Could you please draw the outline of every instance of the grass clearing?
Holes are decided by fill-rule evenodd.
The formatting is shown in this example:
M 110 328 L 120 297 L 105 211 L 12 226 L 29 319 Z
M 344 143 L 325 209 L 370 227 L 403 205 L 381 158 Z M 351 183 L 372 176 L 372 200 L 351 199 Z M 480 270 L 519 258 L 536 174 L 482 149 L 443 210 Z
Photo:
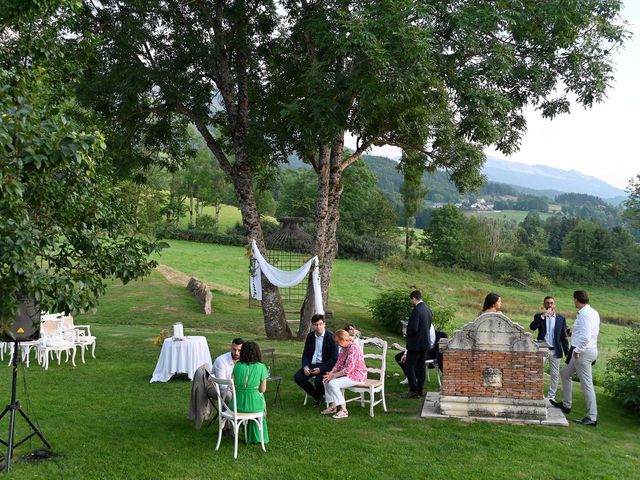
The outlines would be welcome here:
M 56 461 L 27 463 L 16 457 L 12 463 L 11 478 L 110 479 L 203 479 L 221 475 L 227 478 L 275 477 L 280 478 L 332 478 L 337 476 L 352 479 L 403 478 L 510 479 L 637 478 L 640 467 L 639 421 L 597 389 L 600 422 L 596 430 L 574 425 L 564 428 L 418 419 L 420 401 L 401 399 L 400 370 L 389 351 L 387 387 L 388 414 L 377 407 L 375 418 L 368 417 L 368 409 L 353 405 L 348 420 L 338 421 L 320 415 L 314 407 L 302 407 L 303 393 L 291 379 L 299 364 L 303 343 L 295 341 L 272 341 L 265 338 L 260 308 L 249 308 L 246 297 L 214 291 L 214 315 L 202 316 L 185 288 L 171 284 L 156 271 L 149 278 L 126 285 L 111 284 L 96 313 L 80 316 L 76 323 L 90 323 L 98 340 L 95 359 L 88 358 L 86 365 L 51 365 L 48 372 L 34 364 L 19 375 L 18 399 L 60 456 Z M 258 342 L 262 348 L 276 347 L 276 373 L 282 376 L 283 407 L 273 405 L 273 388 L 267 391 L 270 443 L 265 454 L 256 446 L 239 446 L 238 460 L 233 461 L 232 442 L 224 438 L 219 452 L 214 451 L 218 425 L 196 431 L 187 419 L 190 382 L 182 376 L 165 383 L 148 384 L 161 348 L 151 342 L 161 329 L 182 321 L 187 334 L 206 335 L 213 358 L 226 351 L 235 335 Z M 526 324 L 529 304 L 533 312 L 544 294 L 497 286 L 483 275 L 424 267 L 404 268 L 400 265 L 338 261 L 334 277 L 330 303 L 336 318 L 328 325 L 334 330 L 353 320 L 367 335 L 380 334 L 391 343 L 401 340 L 377 329 L 364 307 L 368 298 L 383 288 L 419 286 L 434 292 L 444 304 L 461 304 L 456 321 L 460 324 L 470 320 L 478 308 L 476 300 L 496 288 L 505 297 L 505 312 Z M 187 264 L 202 273 L 201 278 L 227 286 L 237 286 L 246 281 L 247 263 L 243 248 L 173 242 L 160 259 L 165 264 L 170 257 L 176 270 Z M 624 317 L 637 307 L 638 293 L 589 289 L 597 309 Z M 608 349 L 623 327 L 604 324 L 600 349 Z M 9 400 L 11 372 L 6 363 L 0 382 L 0 399 Z M 573 419 L 584 411 L 583 394 L 576 383 Z M 561 310 L 571 312 L 568 301 L 569 288 L 558 289 Z M 17 449 L 17 456 L 42 445 L 32 439 Z M 540 461 L 541 449 L 563 461 Z M 23 420 L 17 418 L 18 439 L 26 433 Z M 7 418 L 0 422 L 0 438 L 6 438 Z M 427 390 L 438 390 L 434 375 Z M 209 263 L 199 267 L 197 259 L 199 255 Z M 341 458 L 351 466 L 341 467 Z

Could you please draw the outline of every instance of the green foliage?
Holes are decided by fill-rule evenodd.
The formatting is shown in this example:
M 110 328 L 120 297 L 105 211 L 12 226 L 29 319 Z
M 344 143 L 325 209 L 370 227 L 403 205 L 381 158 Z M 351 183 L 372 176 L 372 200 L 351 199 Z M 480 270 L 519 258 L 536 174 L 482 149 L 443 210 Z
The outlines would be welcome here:
M 611 238 L 608 231 L 598 223 L 591 221 L 586 221 L 582 220 L 576 226 L 565 238 L 563 245 L 563 257 L 568 259 L 578 265 L 593 269 L 597 271 L 601 270 L 604 265 L 608 263 L 611 257 Z
M 499 255 L 494 262 L 493 271 L 495 275 L 508 278 L 514 277 L 522 281 L 527 281 L 529 274 L 529 266 L 526 260 L 519 256 L 505 254 L 503 255 Z
M 207 214 L 197 216 L 196 227 L 197 230 L 207 231 L 211 232 L 217 230 L 217 223 L 216 219 L 212 216 Z
M 629 225 L 637 230 L 640 230 L 640 173 L 633 180 L 632 178 L 626 189 L 629 195 L 624 204 L 625 209 L 622 216 Z
M 1 45 L 0 82 L 0 276 L 0 321 L 11 322 L 15 315 L 17 299 L 22 296 L 34 298 L 44 310 L 84 311 L 97 305 L 97 299 L 105 291 L 105 279 L 114 277 L 126 282 L 146 275 L 156 264 L 147 257 L 159 247 L 136 234 L 134 213 L 113 178 L 109 163 L 103 160 L 105 144 L 101 134 L 76 124 L 65 116 L 72 108 L 72 101 L 66 97 L 65 85 L 73 79 L 61 79 L 56 61 L 63 65 L 64 53 L 54 41 L 60 25 L 53 19 L 47 19 L 49 4 L 44 2 L 41 17 L 16 20 L 17 24 L 1 25 L 0 35 L 7 40 Z M 16 35 L 9 31 L 20 26 L 30 34 Z M 40 32 L 42 38 L 32 38 L 33 32 Z M 58 19 L 63 16 L 63 9 L 57 11 Z M 43 45 L 42 37 L 51 42 Z
M 402 289 L 394 289 L 381 292 L 377 297 L 369 302 L 368 307 L 374 321 L 391 332 L 398 333 L 402 331 L 402 321 L 407 321 L 413 308 L 409 300 L 409 291 Z M 451 325 L 455 317 L 455 309 L 452 307 L 443 307 L 434 303 L 433 297 L 422 292 L 424 301 L 432 311 L 433 317 L 432 321 L 435 329 L 439 331 L 446 331 Z
M 465 260 L 466 253 L 464 247 L 463 233 L 464 221 L 464 217 L 461 211 L 453 205 L 448 204 L 432 212 L 432 219 L 430 225 L 425 231 L 424 243 L 430 251 L 430 255 L 436 265 L 450 267 L 463 264 Z
M 604 382 L 605 390 L 613 397 L 621 401 L 623 405 L 631 410 L 638 415 L 640 415 L 640 328 L 636 326 L 629 329 L 626 332 L 618 341 L 618 353 L 607 363 L 607 374 Z
M 540 215 L 535 211 L 531 211 L 520 224 L 516 233 L 516 251 L 520 252 L 529 251 L 536 251 L 540 252 L 546 250 L 547 244 L 547 235 L 541 223 Z

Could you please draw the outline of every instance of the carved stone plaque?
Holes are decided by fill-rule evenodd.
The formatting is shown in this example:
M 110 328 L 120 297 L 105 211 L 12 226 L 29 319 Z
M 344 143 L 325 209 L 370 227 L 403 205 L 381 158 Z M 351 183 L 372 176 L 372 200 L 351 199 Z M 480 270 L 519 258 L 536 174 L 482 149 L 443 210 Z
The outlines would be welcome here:
M 490 387 L 502 387 L 502 370 L 498 368 L 488 367 L 483 370 L 483 385 Z

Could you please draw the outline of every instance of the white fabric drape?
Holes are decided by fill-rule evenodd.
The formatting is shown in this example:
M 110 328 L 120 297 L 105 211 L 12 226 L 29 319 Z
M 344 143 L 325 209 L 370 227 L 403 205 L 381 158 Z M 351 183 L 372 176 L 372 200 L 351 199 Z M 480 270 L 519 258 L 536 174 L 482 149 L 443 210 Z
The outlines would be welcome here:
M 251 269 L 250 282 L 250 296 L 258 300 L 262 300 L 261 278 L 261 274 L 264 273 L 268 280 L 274 285 L 281 288 L 288 288 L 298 284 L 304 280 L 312 265 L 314 266 L 312 273 L 312 281 L 314 292 L 314 311 L 318 314 L 324 314 L 322 299 L 322 294 L 319 276 L 319 264 L 318 257 L 314 256 L 301 267 L 294 271 L 286 271 L 278 269 L 269 264 L 262 255 L 257 247 L 255 240 L 252 240 L 252 249 L 253 257 L 257 262 L 254 268 Z

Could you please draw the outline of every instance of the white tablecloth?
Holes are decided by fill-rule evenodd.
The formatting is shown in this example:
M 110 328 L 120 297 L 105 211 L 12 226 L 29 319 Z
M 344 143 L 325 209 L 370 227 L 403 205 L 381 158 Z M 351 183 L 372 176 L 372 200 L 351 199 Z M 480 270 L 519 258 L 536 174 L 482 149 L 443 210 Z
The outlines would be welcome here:
M 190 336 L 183 340 L 175 340 L 172 338 L 167 338 L 163 343 L 162 349 L 155 369 L 150 382 L 167 382 L 175 373 L 187 373 L 191 380 L 197 368 L 206 363 L 211 366 L 212 362 L 210 353 L 206 338 L 203 336 Z

